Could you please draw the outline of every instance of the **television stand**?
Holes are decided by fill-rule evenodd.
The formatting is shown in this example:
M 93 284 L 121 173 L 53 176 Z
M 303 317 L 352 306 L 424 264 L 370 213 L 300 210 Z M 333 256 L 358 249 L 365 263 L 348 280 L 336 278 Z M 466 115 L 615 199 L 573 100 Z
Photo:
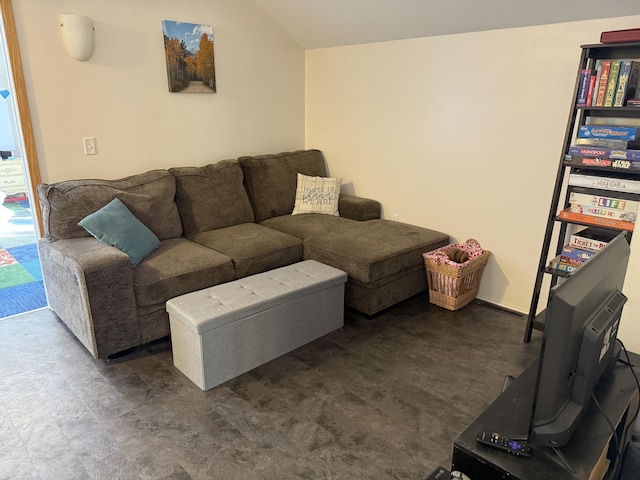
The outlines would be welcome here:
M 570 477 L 566 467 L 550 447 L 534 447 L 533 455 L 529 458 L 518 457 L 476 442 L 476 433 L 483 431 L 495 431 L 506 435 L 517 432 L 526 432 L 528 428 L 538 364 L 536 359 L 454 442 L 452 469 L 463 472 L 473 480 L 493 480 L 497 479 L 522 480 L 565 480 Z M 595 404 L 591 402 L 570 442 L 558 450 L 575 472 L 575 478 L 594 480 L 599 479 L 614 479 L 623 466 L 622 458 L 616 465 L 618 472 L 612 472 L 615 447 L 611 428 Z M 615 427 L 619 439 L 620 451 L 624 451 L 633 430 L 633 425 L 629 425 L 638 409 L 639 395 L 635 380 L 629 367 L 618 361 L 613 367 L 609 376 L 596 386 L 595 395 L 602 408 Z M 640 376 L 640 355 L 630 353 L 630 359 L 635 368 L 636 375 Z

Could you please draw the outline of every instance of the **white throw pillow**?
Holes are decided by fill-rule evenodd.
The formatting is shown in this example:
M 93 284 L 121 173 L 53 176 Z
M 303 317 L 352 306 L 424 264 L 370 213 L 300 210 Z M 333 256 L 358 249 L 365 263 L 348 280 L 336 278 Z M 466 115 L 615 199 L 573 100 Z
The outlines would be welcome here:
M 339 216 L 338 206 L 341 183 L 342 179 L 321 177 L 306 176 L 298 173 L 297 178 L 297 186 L 295 204 L 292 215 L 312 213 L 329 214 L 327 215 Z

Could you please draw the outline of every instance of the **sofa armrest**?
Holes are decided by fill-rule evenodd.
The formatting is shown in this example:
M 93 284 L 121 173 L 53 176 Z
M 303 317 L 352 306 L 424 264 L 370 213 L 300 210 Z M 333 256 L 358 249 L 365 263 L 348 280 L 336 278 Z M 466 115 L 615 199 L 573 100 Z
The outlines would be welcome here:
M 378 201 L 345 194 L 340 194 L 339 201 L 339 208 L 340 216 L 354 220 L 361 221 L 379 219 L 381 215 L 381 205 Z
M 49 306 L 60 318 L 95 358 L 102 358 L 140 344 L 141 338 L 136 307 L 133 279 L 133 272 L 128 255 L 116 248 L 105 244 L 91 237 L 85 237 L 64 240 L 52 241 L 40 239 L 38 244 L 43 274 Z

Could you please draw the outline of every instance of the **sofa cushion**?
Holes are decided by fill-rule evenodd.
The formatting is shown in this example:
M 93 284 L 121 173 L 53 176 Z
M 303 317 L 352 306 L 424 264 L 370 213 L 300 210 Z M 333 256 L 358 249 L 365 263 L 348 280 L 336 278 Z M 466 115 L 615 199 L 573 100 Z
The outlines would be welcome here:
M 176 177 L 176 203 L 181 217 L 184 230 L 187 236 L 206 231 L 254 221 L 254 216 L 252 207 L 243 184 L 243 172 L 237 160 L 224 160 L 202 167 L 181 167 L 168 169 Z
M 298 173 L 310 176 L 326 176 L 323 154 L 318 150 L 301 150 L 292 152 L 285 152 L 277 154 L 254 156 L 243 156 L 238 159 L 244 172 L 244 183 L 255 214 L 255 220 L 259 222 L 272 217 L 292 213 L 294 206 Z
M 141 307 L 146 307 L 165 302 L 171 298 L 190 292 L 229 281 L 234 279 L 233 265 L 229 257 L 184 238 L 176 238 L 163 241 L 160 247 L 138 265 L 134 270 L 134 286 L 137 304 Z
M 340 229 L 352 222 L 357 221 L 341 217 L 318 214 L 309 214 L 305 215 L 286 215 L 270 218 L 260 223 L 262 225 L 299 238 L 304 239 L 316 234 L 320 235 Z
M 148 172 L 116 180 L 72 180 L 51 184 L 39 184 L 38 193 L 42 210 L 42 216 L 45 238 L 54 240 L 75 238 L 89 236 L 88 232 L 78 225 L 79 221 L 117 197 L 126 204 L 130 211 L 161 240 L 182 236 L 182 223 L 174 200 L 175 194 L 175 178 L 166 170 L 154 170 Z
M 197 234 L 189 237 L 194 241 L 224 254 L 233 260 L 236 278 L 240 278 L 297 262 L 302 260 L 303 250 L 302 241 L 298 238 L 286 234 L 254 223 L 248 223 Z
M 154 250 L 160 246 L 160 242 L 156 235 L 134 216 L 120 199 L 115 198 L 105 206 L 81 220 L 78 224 L 93 236 L 102 242 L 120 249 L 129 256 L 131 265 L 135 267 Z
M 450 243 L 448 235 L 432 230 L 407 224 L 385 220 L 371 220 L 364 222 L 352 221 L 344 224 L 341 228 L 314 234 L 304 240 L 304 259 L 316 260 L 347 272 L 349 277 L 364 283 L 372 283 L 397 273 L 424 265 L 422 254 Z
M 294 207 L 292 215 L 316 213 L 335 216 L 339 216 L 339 209 L 338 211 L 340 192 L 340 187 L 342 179 L 322 177 L 316 177 L 308 176 L 298 173 L 297 178 L 297 186 Z
M 339 208 L 340 216 L 346 218 L 361 221 L 365 221 L 375 219 L 379 219 L 381 216 L 381 205 L 378 201 L 351 195 L 341 193 L 339 200 Z

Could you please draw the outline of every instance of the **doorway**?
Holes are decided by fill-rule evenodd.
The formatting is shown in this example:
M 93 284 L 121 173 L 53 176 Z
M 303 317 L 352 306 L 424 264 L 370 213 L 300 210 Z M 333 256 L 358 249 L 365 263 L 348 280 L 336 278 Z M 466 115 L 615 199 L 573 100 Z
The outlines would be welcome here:
M 39 237 L 39 207 L 33 186 L 34 177 L 30 152 L 36 157 L 27 105 L 27 119 L 23 118 L 26 96 L 13 19 L 13 13 L 10 0 L 0 0 L 2 19 L 0 41 L 0 319 L 45 307 L 47 303 L 37 249 L 37 241 Z M 35 166 L 35 178 L 39 183 L 39 175 L 36 161 Z M 25 133 L 25 121 L 29 124 Z

